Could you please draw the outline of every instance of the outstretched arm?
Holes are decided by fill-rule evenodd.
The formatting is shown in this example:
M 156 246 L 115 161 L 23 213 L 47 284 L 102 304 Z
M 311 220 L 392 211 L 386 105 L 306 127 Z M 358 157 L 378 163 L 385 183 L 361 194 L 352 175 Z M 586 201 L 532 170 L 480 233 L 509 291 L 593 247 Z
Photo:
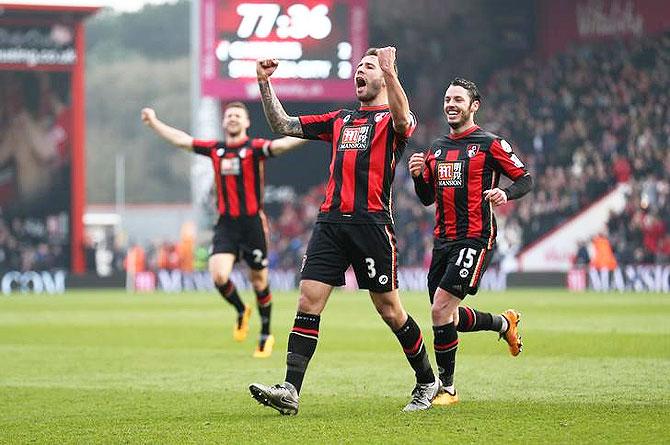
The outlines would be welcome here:
M 178 147 L 188 151 L 193 151 L 193 137 L 184 131 L 171 127 L 158 119 L 154 110 L 150 108 L 145 108 L 141 110 L 141 118 L 143 122 L 165 140 Z
M 276 69 L 279 63 L 277 59 L 259 59 L 257 62 L 257 78 L 264 111 L 270 128 L 275 132 L 287 136 L 304 137 L 301 124 L 298 117 L 288 116 L 281 103 L 277 97 L 271 84 L 269 78 Z
M 274 139 L 271 143 L 270 150 L 273 156 L 278 156 L 282 154 L 293 150 L 305 144 L 308 140 L 299 138 L 289 137 L 282 137 L 284 138 Z
M 407 96 L 400 82 L 395 68 L 396 56 L 396 47 L 386 47 L 378 50 L 377 54 L 380 66 L 382 70 L 387 90 L 389 106 L 395 132 L 402 135 L 406 135 L 412 124 L 412 120 Z

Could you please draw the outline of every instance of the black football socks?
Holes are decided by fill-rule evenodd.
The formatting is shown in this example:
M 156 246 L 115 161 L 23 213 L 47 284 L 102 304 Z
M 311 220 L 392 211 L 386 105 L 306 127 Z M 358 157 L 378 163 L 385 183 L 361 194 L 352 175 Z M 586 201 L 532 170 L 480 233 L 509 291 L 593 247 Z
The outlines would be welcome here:
M 508 327 L 508 322 L 505 317 L 499 314 L 494 314 L 485 312 L 481 312 L 466 306 L 459 306 L 459 321 L 457 329 L 460 332 L 491 331 L 502 333 L 506 331 Z
M 453 387 L 456 354 L 458 346 L 458 333 L 453 322 L 440 326 L 434 326 L 434 345 L 436 360 L 440 378 L 445 388 Z
M 239 296 L 236 288 L 232 281 L 228 280 L 225 284 L 220 286 L 218 285 L 216 286 L 219 292 L 224 299 L 232 305 L 233 305 L 238 313 L 239 317 L 241 318 L 243 314 L 245 309 L 245 305 L 241 300 Z
M 301 312 L 297 312 L 294 322 L 294 325 L 288 339 L 287 368 L 285 381 L 292 384 L 299 393 L 301 388 L 305 373 L 310 360 L 314 353 L 318 342 L 320 316 Z
M 258 311 L 260 316 L 261 322 L 261 337 L 267 338 L 270 333 L 270 323 L 272 304 L 272 295 L 268 286 L 264 290 L 260 291 L 255 291 L 257 302 Z
M 398 330 L 394 332 L 402 347 L 407 359 L 414 371 L 418 383 L 432 383 L 436 380 L 432 369 L 429 360 L 423 340 L 423 336 L 419 327 L 408 313 L 408 318 L 405 324 Z

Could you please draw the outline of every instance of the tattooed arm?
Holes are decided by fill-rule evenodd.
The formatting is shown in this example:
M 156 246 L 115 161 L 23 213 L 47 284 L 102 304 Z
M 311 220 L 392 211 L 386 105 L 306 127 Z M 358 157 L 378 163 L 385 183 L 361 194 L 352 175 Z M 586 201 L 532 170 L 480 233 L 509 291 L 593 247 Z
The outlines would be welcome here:
M 269 126 L 274 132 L 288 136 L 292 136 L 302 138 L 304 137 L 302 126 L 298 117 L 288 116 L 281 103 L 277 97 L 271 84 L 269 78 L 274 72 L 278 66 L 278 59 L 259 59 L 257 62 L 257 78 L 264 110 Z

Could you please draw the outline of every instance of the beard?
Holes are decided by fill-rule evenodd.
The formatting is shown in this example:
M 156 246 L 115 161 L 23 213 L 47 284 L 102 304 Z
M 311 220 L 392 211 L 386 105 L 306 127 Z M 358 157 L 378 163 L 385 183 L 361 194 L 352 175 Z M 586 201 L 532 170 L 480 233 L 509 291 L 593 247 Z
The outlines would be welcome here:
M 382 84 L 382 80 L 373 80 L 368 83 L 363 94 L 357 95 L 357 99 L 361 102 L 369 102 L 376 98 L 379 94 L 381 90 Z
M 240 135 L 242 131 L 242 127 L 239 125 L 235 125 L 237 126 L 227 126 L 225 129 L 226 134 L 231 137 L 236 137 Z

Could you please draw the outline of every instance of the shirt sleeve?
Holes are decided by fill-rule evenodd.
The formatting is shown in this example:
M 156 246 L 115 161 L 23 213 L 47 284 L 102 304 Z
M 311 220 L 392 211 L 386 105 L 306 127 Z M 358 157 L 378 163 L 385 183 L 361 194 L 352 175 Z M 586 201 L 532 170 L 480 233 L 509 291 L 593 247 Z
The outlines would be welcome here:
M 402 137 L 406 139 L 409 139 L 412 135 L 416 129 L 417 125 L 417 121 L 416 117 L 413 112 L 410 111 L 410 124 L 408 128 L 404 134 L 400 135 Z
M 489 150 L 493 158 L 496 169 L 503 174 L 514 181 L 527 173 L 527 168 L 514 152 L 510 144 L 503 139 L 495 139 L 491 145 Z
M 329 142 L 333 140 L 333 132 L 334 122 L 341 110 L 337 110 L 325 114 L 315 115 L 304 115 L 299 117 L 303 132 L 306 138 L 314 140 L 320 140 Z
M 431 168 L 431 161 L 434 157 L 432 150 L 429 150 L 426 155 L 425 162 L 424 160 L 425 165 L 424 169 L 422 173 L 424 181 L 428 184 L 433 184 L 432 179 L 433 178 L 433 174 Z
M 211 150 L 217 146 L 217 140 L 211 140 L 193 139 L 192 145 L 194 153 L 205 156 L 211 156 Z
M 435 194 L 433 176 L 431 169 L 431 163 L 432 151 L 429 151 L 426 157 L 424 169 L 421 176 L 416 177 L 412 177 L 414 184 L 415 193 L 416 193 L 422 203 L 426 206 L 433 204 L 435 200 Z
M 251 141 L 251 146 L 254 152 L 254 156 L 260 159 L 265 159 L 273 156 L 271 149 L 272 141 L 267 139 L 256 138 Z

